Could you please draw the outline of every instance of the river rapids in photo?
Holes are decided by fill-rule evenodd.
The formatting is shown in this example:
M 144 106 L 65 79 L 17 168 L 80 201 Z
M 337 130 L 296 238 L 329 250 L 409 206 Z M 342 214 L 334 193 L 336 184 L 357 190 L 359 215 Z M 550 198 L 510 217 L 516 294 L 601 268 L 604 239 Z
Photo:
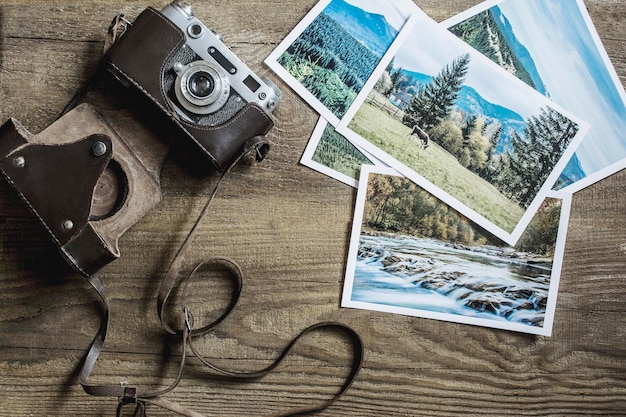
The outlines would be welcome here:
M 377 236 L 361 235 L 351 300 L 440 313 L 455 314 L 476 318 L 507 321 L 534 326 L 543 326 L 551 274 L 551 266 L 542 265 L 520 257 L 512 248 L 505 249 L 488 246 L 468 247 L 412 237 L 383 235 Z

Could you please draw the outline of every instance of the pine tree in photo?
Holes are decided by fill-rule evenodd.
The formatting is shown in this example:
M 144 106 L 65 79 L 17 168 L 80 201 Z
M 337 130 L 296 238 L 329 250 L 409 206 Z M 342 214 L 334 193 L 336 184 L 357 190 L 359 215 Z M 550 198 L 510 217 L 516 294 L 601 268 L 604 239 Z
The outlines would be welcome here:
M 387 92 L 386 96 L 389 96 L 394 93 L 398 91 L 401 83 L 402 81 L 402 68 L 400 68 L 396 71 L 391 73 L 390 78 L 391 76 L 391 83 L 392 83 L 391 87 Z
M 478 121 L 478 116 L 474 114 L 469 114 L 466 118 L 464 125 L 462 127 L 463 139 L 464 137 L 463 145 L 466 146 L 469 142 L 469 137 L 475 128 L 476 125 Z
M 502 185 L 512 198 L 518 201 L 522 207 L 528 207 L 552 171 L 565 150 L 577 133 L 579 128 L 577 124 L 551 108 L 542 108 L 539 115 L 530 117 L 523 137 L 515 133 L 512 137 L 513 150 L 510 156 L 510 173 L 516 180 Z
M 426 131 L 438 124 L 449 115 L 462 87 L 469 68 L 470 58 L 469 54 L 464 54 L 455 59 L 452 63 L 445 66 L 438 75 L 435 76 L 413 99 L 410 106 L 407 110 L 403 119 L 403 123 L 410 127 L 416 124 Z

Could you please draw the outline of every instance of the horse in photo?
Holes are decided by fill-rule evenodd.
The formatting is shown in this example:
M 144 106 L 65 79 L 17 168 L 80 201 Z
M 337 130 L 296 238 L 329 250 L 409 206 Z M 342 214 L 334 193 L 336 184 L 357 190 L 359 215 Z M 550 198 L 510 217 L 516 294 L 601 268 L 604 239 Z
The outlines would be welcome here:
M 421 146 L 424 150 L 425 149 L 429 146 L 429 135 L 422 129 L 416 124 L 412 127 L 412 131 L 406 136 L 406 139 L 410 139 L 411 136 L 415 136 L 419 138 L 421 142 Z

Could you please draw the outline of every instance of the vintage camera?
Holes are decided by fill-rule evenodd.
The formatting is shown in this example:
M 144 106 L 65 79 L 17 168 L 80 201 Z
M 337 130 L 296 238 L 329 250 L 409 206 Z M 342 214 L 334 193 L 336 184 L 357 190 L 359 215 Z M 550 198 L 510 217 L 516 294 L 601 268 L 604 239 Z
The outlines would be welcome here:
M 280 90 L 268 79 L 258 77 L 223 43 L 220 35 L 210 30 L 195 17 L 190 5 L 181 1 L 174 1 L 160 12 L 150 7 L 141 13 L 126 32 L 110 49 L 105 59 L 109 70 L 125 85 L 131 87 L 144 96 L 176 127 L 179 137 L 195 146 L 219 169 L 225 168 L 230 162 L 247 149 L 256 147 L 261 160 L 269 145 L 264 138 L 273 126 L 270 114 L 277 106 L 281 98 Z
M 108 50 L 102 65 L 126 86 L 133 89 L 159 112 L 156 118 L 142 103 L 134 103 L 135 110 L 103 110 L 87 103 L 77 104 L 72 101 L 62 116 L 40 133 L 33 134 L 13 118 L 0 127 L 0 172 L 36 216 L 70 265 L 85 275 L 92 274 L 119 256 L 118 238 L 161 200 L 160 169 L 171 144 L 164 141 L 163 124 L 175 128 L 166 136 L 179 139 L 207 158 L 218 169 L 226 169 L 241 156 L 255 150 L 259 161 L 270 148 L 266 136 L 273 126 L 271 114 L 281 100 L 280 91 L 269 81 L 258 77 L 222 43 L 221 38 L 196 19 L 189 5 L 176 1 L 159 12 L 150 7 L 141 13 L 132 25 Z

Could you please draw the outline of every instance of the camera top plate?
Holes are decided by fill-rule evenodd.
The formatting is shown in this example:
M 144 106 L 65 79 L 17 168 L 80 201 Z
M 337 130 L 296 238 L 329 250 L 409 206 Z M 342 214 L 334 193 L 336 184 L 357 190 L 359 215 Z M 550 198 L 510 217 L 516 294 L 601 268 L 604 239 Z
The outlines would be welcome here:
M 186 39 L 186 44 L 200 57 L 204 60 L 220 66 L 227 72 L 231 86 L 241 95 L 246 102 L 254 102 L 270 114 L 276 107 L 281 99 L 279 90 L 269 80 L 260 78 L 224 44 L 221 35 L 209 29 L 198 19 L 194 15 L 189 5 L 181 2 L 175 2 L 161 9 L 161 13 L 184 32 Z

